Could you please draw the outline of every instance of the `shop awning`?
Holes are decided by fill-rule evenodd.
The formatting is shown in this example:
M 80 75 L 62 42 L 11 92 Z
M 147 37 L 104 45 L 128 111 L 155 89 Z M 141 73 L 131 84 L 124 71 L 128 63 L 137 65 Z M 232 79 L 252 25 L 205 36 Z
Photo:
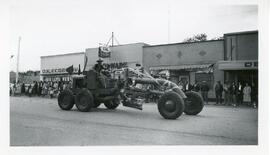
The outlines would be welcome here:
M 186 65 L 170 66 L 163 66 L 151 67 L 148 69 L 153 70 L 186 70 L 201 69 L 205 69 L 210 67 L 214 65 L 212 64 L 188 64 L 190 65 Z

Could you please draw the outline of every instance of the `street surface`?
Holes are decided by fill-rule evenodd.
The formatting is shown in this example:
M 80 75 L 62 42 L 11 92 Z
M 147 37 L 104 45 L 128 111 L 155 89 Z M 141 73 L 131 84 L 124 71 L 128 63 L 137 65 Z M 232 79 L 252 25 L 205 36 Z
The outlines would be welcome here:
M 84 113 L 77 110 L 75 105 L 71 111 L 63 111 L 58 107 L 56 99 L 52 99 L 35 97 L 30 98 L 25 96 L 21 97 L 10 97 L 10 146 L 66 146 L 111 145 L 257 145 L 258 141 L 258 110 L 247 107 L 238 107 L 240 108 L 210 105 L 206 105 L 201 113 L 196 116 L 189 116 L 184 114 L 176 120 L 164 120 L 158 111 L 156 104 L 150 103 L 144 105 L 142 111 L 126 107 L 120 106 L 115 110 L 108 110 L 102 105 L 97 109 L 93 109 L 89 112 Z

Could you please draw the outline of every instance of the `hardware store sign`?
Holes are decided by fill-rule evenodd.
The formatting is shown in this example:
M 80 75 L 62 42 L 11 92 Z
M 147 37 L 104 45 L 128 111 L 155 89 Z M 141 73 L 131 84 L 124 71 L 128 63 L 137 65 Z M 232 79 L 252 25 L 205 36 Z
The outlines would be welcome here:
M 44 69 L 42 70 L 42 74 L 62 74 L 67 73 L 66 70 L 66 68 L 58 68 L 54 69 Z M 76 67 L 74 67 L 74 71 L 72 72 L 78 72 L 78 68 Z

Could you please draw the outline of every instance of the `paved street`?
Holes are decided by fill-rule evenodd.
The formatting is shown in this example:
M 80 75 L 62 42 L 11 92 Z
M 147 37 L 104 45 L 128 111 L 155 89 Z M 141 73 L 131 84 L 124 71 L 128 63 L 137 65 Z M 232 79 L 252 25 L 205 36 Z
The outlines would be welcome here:
M 115 110 L 108 110 L 103 105 L 98 108 L 86 113 L 80 112 L 75 107 L 70 111 L 63 111 L 58 107 L 56 99 L 41 98 L 35 97 L 10 97 L 10 146 L 58 146 L 111 145 L 206 145 L 253 145 L 258 143 L 257 132 L 258 114 L 258 110 L 246 107 L 237 108 L 220 106 L 207 105 L 199 115 L 195 116 L 189 116 L 184 114 L 176 120 L 165 120 L 159 115 L 156 104 L 145 104 L 142 111 L 126 107 L 120 106 Z

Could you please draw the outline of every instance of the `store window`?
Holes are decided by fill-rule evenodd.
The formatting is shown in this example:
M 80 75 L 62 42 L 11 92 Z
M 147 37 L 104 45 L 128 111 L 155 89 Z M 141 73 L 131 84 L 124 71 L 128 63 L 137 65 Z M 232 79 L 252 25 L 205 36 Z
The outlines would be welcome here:
M 236 60 L 236 53 L 237 43 L 236 36 L 227 36 L 225 42 L 226 49 L 225 54 L 225 60 L 230 60 L 228 61 Z
M 196 73 L 195 76 L 195 82 L 197 83 L 201 83 L 202 81 L 206 81 L 206 82 L 208 85 L 211 91 L 213 88 L 214 82 L 214 78 L 213 73 Z

